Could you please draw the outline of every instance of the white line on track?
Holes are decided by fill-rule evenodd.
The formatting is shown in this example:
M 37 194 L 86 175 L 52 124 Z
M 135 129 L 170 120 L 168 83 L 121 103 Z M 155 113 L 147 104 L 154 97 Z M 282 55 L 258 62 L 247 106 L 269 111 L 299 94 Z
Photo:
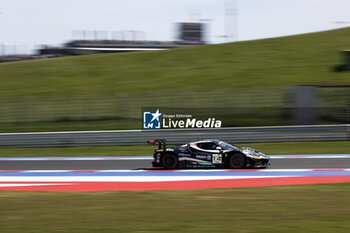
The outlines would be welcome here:
M 350 171 L 350 168 L 325 168 L 319 169 L 312 168 L 308 169 L 236 169 L 238 170 L 232 169 L 191 169 L 169 170 L 132 170 L 128 169 L 120 170 L 18 170 L 20 171 L 13 170 L 0 170 L 0 177 L 2 172 L 3 173 L 58 173 L 75 173 L 79 172 L 94 173 L 146 173 L 151 174 L 167 172 L 167 173 L 180 172 L 202 173 L 205 172 L 233 172 L 231 173 L 240 172 L 297 172 L 320 171 Z
M 18 172 L 25 173 L 31 172 L 40 173 L 55 172 L 55 173 L 58 172 L 71 172 L 75 170 L 22 170 Z
M 328 158 L 326 159 L 333 158 L 350 158 L 350 154 L 346 154 L 342 155 L 272 155 L 271 154 L 270 159 L 304 159 L 306 158 L 311 159 L 309 158 L 313 159 Z
M 32 176 L 18 177 L 14 176 L 0 177 L 0 182 L 153 182 L 176 181 L 180 181 L 203 180 L 216 180 L 239 179 L 267 178 L 290 177 L 298 177 L 295 175 L 291 176 L 219 176 L 221 177 L 215 176 L 155 176 L 96 176 L 43 176 Z
M 52 183 L 54 184 L 47 183 L 43 184 L 39 183 L 34 183 L 30 184 L 0 184 L 0 187 L 15 187 L 30 186 L 46 186 L 61 185 L 72 185 L 72 183 Z
M 137 156 L 131 156 L 129 157 L 0 157 L 0 161 L 43 161 L 76 160 L 93 160 L 97 161 L 102 160 L 153 160 L 153 156 L 145 156 L 141 157 Z M 304 158 L 313 159 L 319 159 L 326 158 L 324 159 L 335 158 L 350 158 L 350 154 L 334 154 L 330 155 L 324 154 L 325 155 L 320 154 L 322 155 L 270 155 L 271 160 L 272 159 L 306 159 Z

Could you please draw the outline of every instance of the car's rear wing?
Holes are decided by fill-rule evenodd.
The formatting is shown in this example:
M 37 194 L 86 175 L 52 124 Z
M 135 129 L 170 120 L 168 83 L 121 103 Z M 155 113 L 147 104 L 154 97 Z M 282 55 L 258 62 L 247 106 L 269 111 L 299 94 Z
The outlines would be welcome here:
M 165 149 L 166 147 L 166 139 L 155 139 L 157 140 L 153 140 L 147 141 L 148 144 L 155 145 L 157 142 L 158 144 L 158 149 L 163 149 L 161 148 Z

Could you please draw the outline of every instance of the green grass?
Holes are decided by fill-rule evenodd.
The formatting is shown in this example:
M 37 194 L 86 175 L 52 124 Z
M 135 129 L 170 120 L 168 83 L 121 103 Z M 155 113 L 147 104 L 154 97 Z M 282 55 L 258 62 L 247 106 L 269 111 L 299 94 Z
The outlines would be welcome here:
M 127 53 L 119 54 L 108 54 L 61 58 L 0 64 L 0 96 L 48 96 L 106 94 L 111 94 L 123 92 L 134 93 L 139 93 L 159 91 L 177 91 L 185 89 L 192 90 L 203 90 L 223 88 L 250 87 L 268 87 L 311 84 L 349 84 L 349 72 L 335 72 L 332 68 L 342 63 L 340 51 L 350 48 L 349 40 L 350 34 L 350 28 L 278 38 L 214 45 L 210 45 L 164 51 Z
M 350 231 L 350 200 L 346 194 L 350 193 L 350 183 L 338 184 L 309 185 L 291 186 L 194 190 L 160 191 L 113 192 L 12 192 L 4 191 L 0 192 L 1 209 L 0 214 L 0 226 L 1 232 L 12 233 L 19 233 L 23 232 L 32 233 L 53 233 L 66 232 L 77 233 L 142 232 L 235 232 L 239 233 L 256 232 L 285 232 L 289 233 L 302 232 L 331 232 L 344 233 Z
M 77 147 L 55 148 L 0 148 L 0 157 L 45 157 L 66 156 L 70 157 L 101 156 L 151 156 L 156 146 L 147 145 L 143 146 L 117 146 L 95 147 Z M 347 141 L 339 141 L 335 142 L 292 142 L 270 143 L 262 143 L 240 144 L 237 146 L 246 146 L 251 147 L 264 153 L 270 155 L 286 155 L 309 154 L 347 154 L 350 150 L 350 143 Z
M 213 113 L 209 116 L 223 120 L 223 127 L 247 126 L 287 125 L 292 123 L 293 90 L 290 85 L 350 84 L 350 72 L 336 72 L 334 68 L 343 63 L 340 51 L 349 49 L 350 27 L 337 30 L 269 39 L 175 49 L 164 51 L 158 51 L 64 57 L 51 59 L 26 61 L 0 64 L 0 132 L 60 131 L 73 130 L 137 129 L 141 127 L 141 112 L 143 107 L 176 109 L 183 108 L 192 110 L 205 108 L 203 117 L 208 118 L 208 112 Z M 349 88 L 329 88 L 320 91 L 318 124 L 341 124 L 347 121 L 345 105 L 349 102 Z M 226 109 L 225 112 L 214 108 Z

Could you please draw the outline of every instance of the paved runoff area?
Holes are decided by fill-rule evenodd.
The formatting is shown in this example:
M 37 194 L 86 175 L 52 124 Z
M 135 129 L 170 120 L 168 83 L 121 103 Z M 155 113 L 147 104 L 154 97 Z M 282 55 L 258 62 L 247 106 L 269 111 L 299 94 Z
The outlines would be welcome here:
M 135 169 L 123 168 L 135 163 L 150 164 L 151 157 L 111 157 L 63 158 L 59 157 L 37 158 L 0 158 L 0 190 L 47 191 L 97 191 L 120 190 L 163 190 L 186 189 L 227 188 L 262 186 L 291 185 L 329 183 L 350 182 L 350 154 L 344 155 L 285 155 L 271 156 L 271 167 L 267 169 L 244 169 L 240 170 L 222 169 L 202 169 L 168 170 L 144 168 L 140 167 Z M 103 163 L 99 167 L 98 162 L 122 162 L 122 166 L 117 169 L 111 169 Z M 83 170 L 74 168 L 86 163 L 91 163 Z M 31 168 L 37 163 L 43 163 L 42 166 Z M 55 163 L 60 162 L 56 166 L 52 166 L 51 162 Z M 306 165 L 310 168 L 301 168 Z M 71 162 L 74 166 L 68 166 Z

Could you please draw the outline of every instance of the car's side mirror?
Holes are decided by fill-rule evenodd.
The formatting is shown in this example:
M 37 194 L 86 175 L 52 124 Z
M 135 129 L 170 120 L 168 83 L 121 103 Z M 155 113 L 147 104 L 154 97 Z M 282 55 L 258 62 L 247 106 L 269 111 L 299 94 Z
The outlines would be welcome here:
M 216 150 L 222 150 L 222 148 L 220 147 L 216 147 Z

